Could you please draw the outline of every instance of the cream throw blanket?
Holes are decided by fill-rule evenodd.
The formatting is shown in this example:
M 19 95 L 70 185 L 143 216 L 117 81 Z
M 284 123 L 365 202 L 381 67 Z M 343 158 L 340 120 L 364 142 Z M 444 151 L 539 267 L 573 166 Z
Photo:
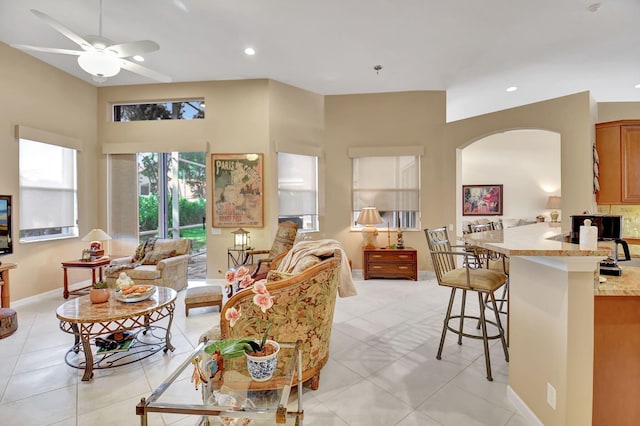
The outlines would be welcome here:
M 340 250 L 342 255 L 340 273 L 340 279 L 338 293 L 340 297 L 347 297 L 356 295 L 357 293 L 355 286 L 352 279 L 351 272 L 347 256 L 340 242 L 332 239 L 324 239 L 315 241 L 303 241 L 296 243 L 288 253 L 284 257 L 276 269 L 278 272 L 291 273 L 300 259 L 307 255 L 324 256 L 329 256 L 333 254 L 336 249 Z

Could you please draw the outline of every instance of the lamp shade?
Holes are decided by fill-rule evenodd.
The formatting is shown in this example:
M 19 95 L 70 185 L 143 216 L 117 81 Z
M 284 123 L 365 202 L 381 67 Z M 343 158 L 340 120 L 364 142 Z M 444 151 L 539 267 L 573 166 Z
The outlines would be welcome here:
M 101 229 L 92 229 L 90 232 L 85 235 L 82 239 L 82 241 L 100 241 L 111 240 L 111 238 L 106 232 Z
M 376 207 L 364 207 L 361 211 L 356 221 L 357 224 L 364 225 L 373 225 L 383 223 L 382 219 L 378 212 Z
M 546 209 L 560 209 L 561 207 L 561 197 L 559 196 L 549 196 L 547 202 Z
M 81 68 L 88 73 L 97 77 L 112 77 L 119 73 L 121 66 L 121 62 L 114 54 L 110 54 L 104 51 L 87 51 L 82 53 L 78 57 L 78 63 Z

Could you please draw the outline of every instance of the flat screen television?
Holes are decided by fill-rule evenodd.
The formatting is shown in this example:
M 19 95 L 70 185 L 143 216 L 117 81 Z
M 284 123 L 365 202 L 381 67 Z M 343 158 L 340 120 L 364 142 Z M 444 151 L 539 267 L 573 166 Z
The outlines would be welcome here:
M 0 195 L 0 255 L 4 255 L 13 253 L 12 224 L 12 196 Z

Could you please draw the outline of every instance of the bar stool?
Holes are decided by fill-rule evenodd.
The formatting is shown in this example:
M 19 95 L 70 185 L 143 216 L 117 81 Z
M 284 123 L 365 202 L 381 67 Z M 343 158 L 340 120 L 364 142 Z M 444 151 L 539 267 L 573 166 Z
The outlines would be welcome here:
M 451 245 L 446 226 L 435 229 L 424 229 L 437 279 L 439 285 L 451 288 L 451 293 L 442 331 L 439 347 L 436 358 L 440 361 L 447 331 L 458 334 L 458 344 L 462 345 L 462 337 L 478 339 L 483 339 L 484 352 L 487 380 L 493 381 L 491 370 L 488 341 L 492 339 L 500 339 L 507 363 L 509 358 L 504 332 L 499 315 L 494 292 L 506 283 L 508 277 L 503 273 L 486 269 L 475 269 L 469 267 L 469 262 L 463 262 L 464 267 L 457 268 L 454 256 L 471 256 L 475 254 L 464 251 L 465 246 Z M 477 292 L 479 305 L 479 316 L 465 315 L 465 308 L 467 291 Z M 464 330 L 464 323 L 465 319 L 479 320 L 482 335 L 467 334 Z M 492 305 L 496 322 L 485 319 L 485 307 L 483 295 L 487 295 Z M 457 290 L 462 290 L 461 308 L 460 315 L 451 315 L 452 308 L 454 303 Z M 497 328 L 498 334 L 487 335 L 487 323 Z M 453 328 L 450 322 L 457 319 L 459 320 L 458 328 Z
M 507 256 L 484 249 L 479 248 L 475 251 L 480 261 L 481 267 L 503 273 L 509 277 L 509 260 Z M 470 225 L 469 227 L 471 232 L 482 232 L 494 230 L 503 230 L 503 224 L 501 220 L 498 221 L 485 224 Z M 507 304 L 507 310 L 505 310 L 505 302 L 508 302 L 508 279 L 503 288 L 501 296 L 497 299 L 499 312 L 506 315 L 508 312 L 508 303 Z M 488 300 L 488 297 L 485 297 L 485 304 L 488 309 L 493 309 Z

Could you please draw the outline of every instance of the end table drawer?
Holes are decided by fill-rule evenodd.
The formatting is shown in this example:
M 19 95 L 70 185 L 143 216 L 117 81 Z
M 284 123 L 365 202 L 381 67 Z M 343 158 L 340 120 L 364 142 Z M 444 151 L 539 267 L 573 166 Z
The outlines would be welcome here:
M 365 280 L 373 277 L 382 278 L 403 278 L 417 280 L 417 250 L 408 248 L 406 249 L 363 249 L 363 274 Z

